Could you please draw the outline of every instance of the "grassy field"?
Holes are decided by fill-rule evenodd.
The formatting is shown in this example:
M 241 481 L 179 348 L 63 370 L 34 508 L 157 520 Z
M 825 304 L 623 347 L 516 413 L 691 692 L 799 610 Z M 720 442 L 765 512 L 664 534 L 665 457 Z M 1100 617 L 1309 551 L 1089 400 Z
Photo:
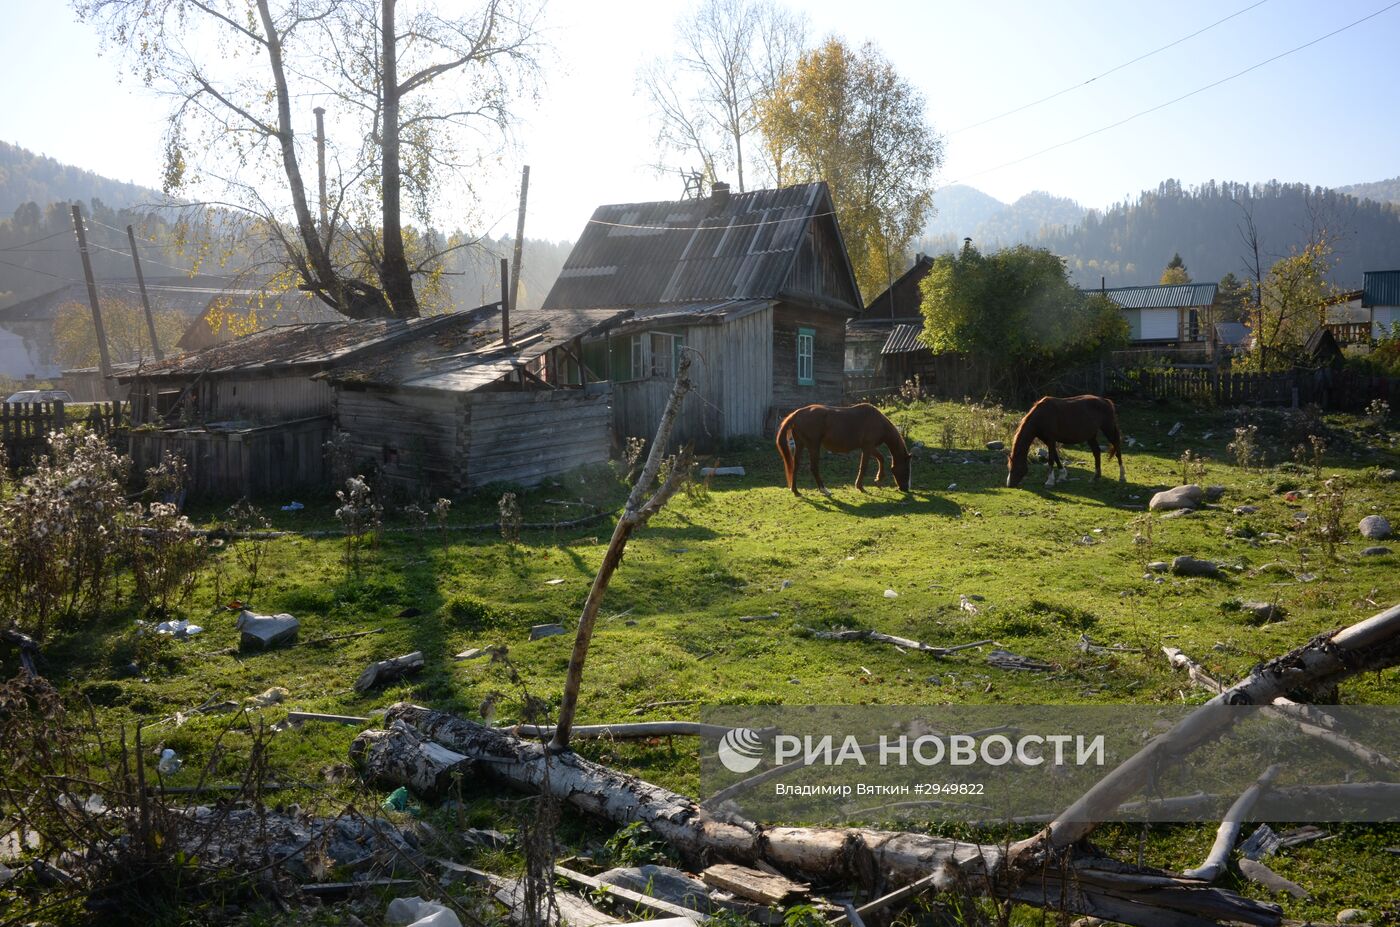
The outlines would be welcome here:
M 1092 481 L 1092 459 L 1084 449 L 1070 449 L 1072 480 L 1047 491 L 1038 466 L 1021 489 L 1006 489 L 1004 455 L 983 449 L 986 439 L 1007 439 L 1008 416 L 958 404 L 920 403 L 891 414 L 918 444 L 909 498 L 890 488 L 853 489 L 854 459 L 827 458 L 823 470 L 834 495 L 788 493 L 772 446 L 757 441 L 717 456 L 717 463 L 747 467 L 743 478 L 721 477 L 680 495 L 634 539 L 608 593 L 587 667 L 579 723 L 695 717 L 704 704 L 1143 703 L 1203 699 L 1160 656 L 1162 644 L 1177 645 L 1227 681 L 1318 633 L 1368 616 L 1400 599 L 1396 556 L 1366 556 L 1355 523 L 1374 511 L 1400 522 L 1400 483 L 1378 481 L 1378 469 L 1400 465 L 1396 430 L 1353 417 L 1319 421 L 1253 410 L 1266 466 L 1239 467 L 1228 449 L 1239 415 L 1148 404 L 1122 407 L 1128 482 Z M 165 718 L 213 700 L 240 701 L 275 685 L 290 690 L 286 703 L 259 712 L 271 724 L 289 709 L 364 715 L 404 699 L 476 716 L 483 698 L 499 692 L 498 721 L 516 718 L 523 693 L 496 663 L 451 660 L 463 648 L 505 645 L 527 692 L 557 704 L 573 635 L 528 641 L 530 625 L 562 621 L 571 632 L 611 530 L 611 520 L 568 531 L 529 530 L 515 546 L 490 532 L 412 532 L 403 517 L 391 517 L 379 542 L 352 572 L 339 537 L 291 537 L 269 541 L 252 601 L 258 612 L 289 612 L 302 620 L 301 640 L 379 628 L 383 633 L 258 655 L 221 653 L 238 644 L 232 616 L 216 601 L 247 593 L 237 541 L 218 552 L 220 578 L 204 577 L 188 614 L 208 631 L 184 643 L 134 637 L 131 613 L 58 636 L 47 652 L 66 693 L 91 700 L 104 726 Z M 1338 825 L 1332 840 L 1287 851 L 1270 864 L 1314 891 L 1312 902 L 1281 900 L 1290 916 L 1332 918 L 1340 907 L 1380 908 L 1400 895 L 1400 857 L 1382 850 L 1400 843 L 1400 827 Z M 1056 665 L 1050 673 L 1015 673 L 987 667 L 981 650 L 938 661 L 883 645 L 834 643 L 803 636 L 806 628 L 870 628 L 943 646 L 991 637 L 1008 650 Z M 344 763 L 355 728 L 308 724 L 272 737 L 270 762 L 283 780 L 325 783 L 327 771 Z M 1095 838 L 1121 857 L 1177 869 L 1200 863 L 1215 827 L 1158 825 L 1144 839 L 1139 829 L 1106 827 Z M 677 744 L 584 745 L 580 751 L 685 793 L 697 790 L 698 763 L 692 747 Z M 527 522 L 566 519 L 581 512 L 563 500 L 616 507 L 626 488 L 604 469 L 520 495 Z M 166 722 L 146 732 L 146 743 L 176 749 L 187 761 L 175 784 L 195 782 L 227 715 Z M 1141 513 L 1153 491 L 1180 483 L 1185 450 L 1206 459 L 1192 480 L 1226 488 L 1219 503 L 1183 519 Z M 368 661 L 423 650 L 428 668 L 408 681 L 360 697 L 350 687 Z M 1331 559 L 1316 538 L 1317 492 L 1333 474 L 1345 480 L 1344 535 Z M 1183 554 L 1214 559 L 1230 567 L 1221 580 L 1145 575 L 1144 563 Z M 1400 703 L 1400 678 L 1394 671 L 1357 678 L 1343 688 L 1346 701 Z M 303 512 L 267 511 L 277 528 L 303 530 L 335 526 L 330 500 L 305 499 Z M 498 492 L 457 502 L 454 525 L 494 519 Z M 1233 603 L 1257 599 L 1283 606 L 1285 619 L 1260 626 L 1245 621 Z M 471 803 L 474 820 L 501 823 L 510 816 L 496 796 L 482 792 Z M 240 736 L 234 734 L 213 761 L 220 777 L 238 772 Z M 1144 651 L 1110 656 L 1080 652 L 1082 635 Z M 1328 446 L 1320 465 L 1293 450 L 1310 433 L 1323 433 Z M 311 802 L 350 788 L 344 784 L 289 799 Z M 639 706 L 673 699 L 693 703 L 633 714 Z M 598 836 L 576 821 L 565 832 L 581 842 Z M 975 616 L 959 607 L 961 595 L 982 596 Z M 1263 890 L 1225 877 L 1224 882 L 1258 898 Z M 138 678 L 118 673 L 133 658 L 142 666 Z M 738 617 L 773 612 L 779 619 L 744 623 Z

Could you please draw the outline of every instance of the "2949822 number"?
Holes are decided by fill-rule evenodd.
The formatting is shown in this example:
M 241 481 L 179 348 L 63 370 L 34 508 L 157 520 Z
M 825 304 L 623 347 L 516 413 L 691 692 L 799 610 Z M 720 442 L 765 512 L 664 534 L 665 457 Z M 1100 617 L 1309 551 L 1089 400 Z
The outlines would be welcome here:
M 960 795 L 979 796 L 985 794 L 985 783 L 970 783 L 952 782 L 944 783 L 932 782 L 930 783 L 920 783 L 914 786 L 914 793 L 924 795 Z

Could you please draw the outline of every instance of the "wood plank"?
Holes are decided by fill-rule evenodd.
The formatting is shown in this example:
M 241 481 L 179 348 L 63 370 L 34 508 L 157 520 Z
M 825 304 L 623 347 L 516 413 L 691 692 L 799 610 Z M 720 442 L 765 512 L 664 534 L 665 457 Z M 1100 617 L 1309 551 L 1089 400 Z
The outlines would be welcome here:
M 569 881 L 597 892 L 602 892 L 635 905 L 662 912 L 673 917 L 685 918 L 693 922 L 703 924 L 710 920 L 709 916 L 691 909 L 632 891 L 571 870 L 556 864 L 554 868 L 555 873 L 562 876 Z
M 810 886 L 790 880 L 779 875 L 773 875 L 746 867 L 732 864 L 719 864 L 708 867 L 700 875 L 705 884 L 723 889 L 733 894 L 765 905 L 776 906 L 784 905 L 798 898 L 805 898 L 810 892 Z

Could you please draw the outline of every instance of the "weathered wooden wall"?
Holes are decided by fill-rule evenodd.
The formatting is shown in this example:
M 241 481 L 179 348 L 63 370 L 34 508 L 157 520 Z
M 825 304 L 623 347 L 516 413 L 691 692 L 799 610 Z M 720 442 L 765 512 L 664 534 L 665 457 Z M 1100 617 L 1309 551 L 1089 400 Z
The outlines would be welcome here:
M 207 378 L 199 387 L 201 405 L 206 421 L 219 420 L 251 419 L 257 421 L 275 421 L 331 414 L 334 401 L 334 392 L 330 384 L 323 380 L 314 380 L 306 374 L 299 376 L 256 378 Z
M 808 294 L 849 303 L 856 312 L 863 304 L 860 294 L 855 290 L 849 274 L 849 265 L 835 233 L 835 226 L 830 217 L 815 218 L 809 223 L 790 273 L 783 285 L 783 292 L 791 294 Z
M 465 448 L 464 428 L 468 394 L 423 391 L 405 392 L 375 388 L 360 389 L 342 386 L 336 390 L 334 409 L 337 428 L 347 434 L 352 466 L 377 468 L 384 480 L 411 495 L 427 492 L 453 492 L 465 488 L 459 472 Z
M 324 489 L 327 481 L 323 446 L 332 433 L 330 417 L 316 417 L 233 431 L 209 431 L 199 428 L 156 430 L 134 429 L 130 434 L 130 454 L 138 472 L 158 465 L 166 452 L 182 457 L 187 465 L 190 494 L 230 499 L 274 496 L 280 498 L 293 491 Z
M 762 436 L 769 408 L 773 402 L 773 311 L 772 307 L 735 319 L 722 327 L 725 340 L 724 349 L 716 352 L 719 362 L 718 373 L 722 375 L 724 385 L 721 401 L 723 413 L 723 437 Z
M 612 390 L 604 382 L 582 390 L 573 389 L 525 392 L 480 392 L 467 394 L 465 477 L 466 488 L 476 488 L 495 482 L 531 486 L 581 466 L 606 462 L 611 454 Z
M 811 403 L 841 403 L 844 390 L 845 320 L 834 314 L 782 303 L 775 309 L 772 339 L 772 411 L 765 429 L 774 428 L 777 421 L 795 409 Z M 815 329 L 814 362 L 814 384 L 809 386 L 799 385 L 797 375 L 797 334 L 800 327 Z
M 729 324 L 690 325 L 681 330 L 682 343 L 693 352 L 690 373 L 694 390 L 685 397 L 673 434 L 673 445 L 691 444 L 702 449 L 714 446 L 726 436 L 723 409 L 724 395 L 732 388 L 725 375 Z M 649 440 L 653 437 L 673 386 L 671 378 L 650 377 L 640 380 L 617 381 L 612 384 L 613 424 L 620 439 L 633 437 Z

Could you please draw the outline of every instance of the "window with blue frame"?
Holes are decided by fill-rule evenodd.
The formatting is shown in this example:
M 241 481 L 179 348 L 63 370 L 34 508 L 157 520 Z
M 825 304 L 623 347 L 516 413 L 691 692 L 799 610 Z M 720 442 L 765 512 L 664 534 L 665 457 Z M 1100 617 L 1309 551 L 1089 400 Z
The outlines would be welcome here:
M 798 329 L 797 340 L 797 379 L 798 385 L 807 386 L 815 385 L 814 370 L 814 359 L 815 329 L 803 327 Z

